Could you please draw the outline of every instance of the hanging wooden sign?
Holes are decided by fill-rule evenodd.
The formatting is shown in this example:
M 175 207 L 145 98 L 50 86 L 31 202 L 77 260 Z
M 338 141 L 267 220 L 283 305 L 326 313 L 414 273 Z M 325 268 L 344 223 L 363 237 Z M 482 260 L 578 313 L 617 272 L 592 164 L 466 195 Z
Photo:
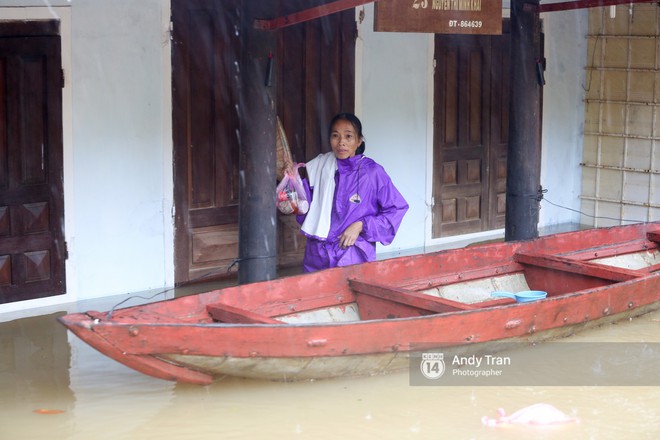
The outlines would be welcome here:
M 374 31 L 399 32 L 437 33 L 448 34 L 502 34 L 502 0 L 377 0 L 375 4 Z

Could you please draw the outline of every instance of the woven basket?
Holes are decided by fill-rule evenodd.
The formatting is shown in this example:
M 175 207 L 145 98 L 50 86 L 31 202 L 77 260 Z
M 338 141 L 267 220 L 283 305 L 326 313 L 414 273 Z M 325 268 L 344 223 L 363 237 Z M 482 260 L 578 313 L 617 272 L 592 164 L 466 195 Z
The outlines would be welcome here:
M 283 171 L 286 163 L 292 163 L 293 161 L 290 149 L 283 126 L 279 117 L 277 117 L 276 124 L 276 170 L 277 180 L 281 181 L 284 176 L 284 172 Z

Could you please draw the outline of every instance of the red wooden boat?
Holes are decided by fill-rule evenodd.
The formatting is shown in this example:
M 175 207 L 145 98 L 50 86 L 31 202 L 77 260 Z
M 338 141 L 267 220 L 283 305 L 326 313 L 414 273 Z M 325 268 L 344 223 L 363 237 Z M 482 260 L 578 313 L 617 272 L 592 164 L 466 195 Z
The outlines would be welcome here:
M 227 375 L 277 380 L 300 380 L 355 375 L 377 374 L 408 368 L 409 358 L 427 350 L 461 346 L 462 350 L 500 341 L 536 341 L 569 335 L 581 329 L 638 315 L 660 308 L 660 223 L 648 223 L 559 234 L 528 241 L 489 244 L 375 262 L 234 287 L 102 313 L 93 311 L 66 315 L 59 320 L 81 339 L 104 354 L 136 370 L 158 378 L 208 385 L 215 377 Z M 533 289 L 547 292 L 547 298 L 529 302 L 518 302 L 510 298 L 492 298 L 491 293 L 502 290 L 516 292 Z

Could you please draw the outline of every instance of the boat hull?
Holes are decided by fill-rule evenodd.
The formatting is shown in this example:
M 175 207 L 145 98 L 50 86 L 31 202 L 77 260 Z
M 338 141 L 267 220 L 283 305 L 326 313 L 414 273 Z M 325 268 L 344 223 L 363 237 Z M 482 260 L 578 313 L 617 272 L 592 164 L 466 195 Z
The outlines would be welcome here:
M 259 283 L 104 313 L 92 312 L 68 315 L 59 319 L 76 335 L 106 355 L 145 374 L 164 379 L 203 384 L 225 375 L 262 379 L 291 381 L 380 374 L 404 370 L 410 365 L 410 358 L 429 350 L 450 350 L 464 353 L 495 352 L 510 342 L 529 343 L 569 336 L 581 330 L 647 313 L 660 307 L 660 275 L 653 267 L 658 258 L 657 242 L 645 235 L 650 231 L 655 239 L 660 228 L 658 224 L 643 228 L 622 227 L 590 234 L 590 242 L 576 243 L 577 234 L 542 243 L 548 254 L 539 256 L 539 241 L 491 246 L 355 266 L 264 283 Z M 483 299 L 465 303 L 442 297 L 444 288 L 453 295 L 469 290 L 472 298 L 476 283 L 482 291 L 512 278 L 518 286 L 522 275 L 531 285 L 544 287 L 550 294 L 545 299 L 521 304 L 509 299 Z M 334 315 L 358 309 L 361 317 L 342 322 L 283 322 L 303 311 L 316 311 L 334 308 Z M 605 255 L 642 254 L 648 267 L 632 269 L 595 264 L 589 261 Z M 618 241 L 601 246 L 606 237 L 619 237 Z M 377 284 L 385 278 L 383 270 L 388 269 L 387 285 Z M 484 289 L 484 279 L 496 282 Z
M 423 353 L 431 351 L 447 351 L 452 354 L 465 355 L 489 353 L 498 353 L 511 347 L 511 344 L 528 344 L 568 337 L 584 330 L 639 316 L 660 309 L 660 301 L 649 306 L 583 323 L 560 327 L 539 332 L 532 335 L 464 345 L 454 345 L 442 344 L 430 346 L 425 351 L 414 351 L 336 356 L 296 357 L 259 357 L 240 358 L 228 356 L 197 356 L 173 354 L 158 356 L 162 360 L 194 370 L 203 372 L 215 378 L 231 376 L 253 379 L 289 382 L 349 377 L 372 376 L 405 371 L 411 366 L 411 358 L 421 358 Z

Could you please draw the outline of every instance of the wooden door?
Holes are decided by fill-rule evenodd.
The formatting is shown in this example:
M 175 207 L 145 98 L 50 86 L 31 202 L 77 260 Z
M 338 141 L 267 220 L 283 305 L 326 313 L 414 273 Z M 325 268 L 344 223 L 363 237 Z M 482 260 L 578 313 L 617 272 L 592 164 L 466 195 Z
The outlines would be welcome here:
M 508 138 L 509 72 L 509 47 L 508 26 L 504 26 L 502 36 L 450 35 L 437 35 L 435 40 L 434 109 L 434 133 L 433 218 L 432 237 L 436 238 L 482 231 L 503 227 L 504 223 L 506 180 L 506 159 Z
M 278 71 L 277 108 L 288 138 L 294 158 L 300 162 L 310 160 L 323 152 L 330 151 L 328 140 L 328 124 L 334 115 L 340 112 L 353 112 L 355 99 L 355 41 L 357 30 L 354 10 L 350 9 L 293 26 L 284 28 L 279 32 L 277 56 Z M 325 2 L 307 0 L 297 1 L 285 0 L 285 13 L 291 13 Z
M 60 43 L 56 22 L 9 22 L 0 25 L 0 303 L 38 298 L 65 293 L 65 259 L 62 156 L 62 105 L 61 90 L 63 86 Z
M 239 17 L 242 4 L 241 0 L 172 0 L 173 39 L 173 120 L 175 208 L 175 280 L 177 284 L 225 275 L 234 258 L 238 257 L 238 164 L 239 144 L 237 136 L 239 125 L 235 110 L 238 99 L 236 64 L 240 47 Z M 277 107 L 296 160 L 304 161 L 327 149 L 327 123 L 334 114 L 341 111 L 352 111 L 354 106 L 354 55 L 355 33 L 354 10 L 278 30 L 278 52 L 274 54 Z M 304 242 L 294 217 L 278 215 L 278 265 L 301 265 Z M 298 11 L 323 2 L 305 0 L 295 1 L 280 1 L 282 14 Z
M 334 115 L 340 112 L 353 112 L 355 97 L 355 38 L 357 30 L 354 11 L 352 9 L 282 29 L 278 35 L 276 60 L 277 66 L 277 107 L 294 159 L 299 162 L 305 162 L 330 149 L 328 141 L 328 123 Z M 300 265 L 306 242 L 294 217 L 278 214 L 278 262 L 281 266 Z M 285 7 L 284 13 L 292 13 L 322 3 L 318 1 L 287 1 L 282 3 Z
M 238 96 L 236 76 L 240 74 L 237 69 L 240 31 L 239 26 L 240 1 L 192 0 L 173 0 L 172 5 L 173 39 L 172 46 L 173 84 L 173 117 L 175 204 L 175 276 L 177 284 L 225 274 L 238 252 L 238 183 L 239 123 L 236 111 Z

